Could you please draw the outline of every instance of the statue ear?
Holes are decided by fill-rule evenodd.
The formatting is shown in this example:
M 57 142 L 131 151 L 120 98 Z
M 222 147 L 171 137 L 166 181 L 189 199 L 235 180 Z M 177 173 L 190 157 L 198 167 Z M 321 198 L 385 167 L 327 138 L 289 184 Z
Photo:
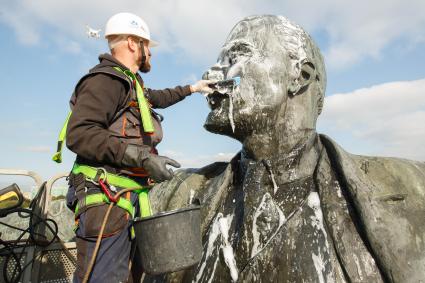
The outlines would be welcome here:
M 298 80 L 291 82 L 288 89 L 289 94 L 294 95 L 298 95 L 303 93 L 307 90 L 310 83 L 316 79 L 316 71 L 314 65 L 310 62 L 303 62 L 301 68 L 300 75 L 298 79 Z

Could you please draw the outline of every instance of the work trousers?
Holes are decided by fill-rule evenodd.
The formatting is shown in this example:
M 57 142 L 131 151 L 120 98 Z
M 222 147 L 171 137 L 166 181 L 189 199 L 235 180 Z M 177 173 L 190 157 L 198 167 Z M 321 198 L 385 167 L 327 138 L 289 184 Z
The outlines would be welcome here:
M 134 248 L 131 238 L 131 219 L 126 211 L 120 208 L 115 206 L 112 210 L 107 223 L 96 259 L 95 263 L 92 269 L 89 281 L 95 283 L 100 282 L 105 283 L 130 282 L 134 281 L 129 276 L 129 262 Z M 108 206 L 107 204 L 91 207 L 79 215 L 79 221 L 76 233 L 77 257 L 77 267 L 74 276 L 73 283 L 78 283 L 82 282 L 95 248 L 97 237 Z M 76 199 L 75 187 L 70 186 L 67 196 L 67 203 L 71 208 Z M 136 209 L 136 215 L 139 215 L 139 210 L 138 197 L 136 193 L 129 193 L 129 197 Z M 141 277 L 141 269 L 140 264 L 137 259 L 132 268 L 138 271 L 134 271 L 136 277 Z M 98 188 L 91 186 L 89 190 L 98 190 Z

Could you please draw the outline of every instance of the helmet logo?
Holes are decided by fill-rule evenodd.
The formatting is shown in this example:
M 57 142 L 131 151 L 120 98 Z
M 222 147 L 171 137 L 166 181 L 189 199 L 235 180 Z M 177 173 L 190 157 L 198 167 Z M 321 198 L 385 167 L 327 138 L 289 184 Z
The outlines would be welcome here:
M 130 23 L 130 25 L 132 25 L 134 27 L 138 27 L 139 25 L 137 21 L 136 20 L 132 20 Z

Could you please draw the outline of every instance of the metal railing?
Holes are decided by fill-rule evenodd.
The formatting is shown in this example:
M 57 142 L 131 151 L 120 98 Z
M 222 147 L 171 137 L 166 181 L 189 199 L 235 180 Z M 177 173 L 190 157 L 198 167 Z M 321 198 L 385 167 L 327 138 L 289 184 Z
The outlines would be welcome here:
M 46 247 L 40 247 L 33 245 L 26 248 L 25 252 L 25 256 L 21 264 L 27 267 L 22 274 L 19 282 L 69 282 L 75 269 L 76 246 L 75 242 L 71 242 L 65 243 L 59 240 Z M 65 206 L 64 201 L 60 202 L 59 212 L 55 213 L 49 212 L 49 207 L 52 202 L 52 189 L 55 182 L 68 176 L 68 172 L 59 173 L 52 177 L 45 183 L 38 173 L 29 170 L 13 169 L 6 169 L 0 168 L 0 175 L 21 176 L 26 176 L 33 179 L 37 187 L 37 193 L 43 193 L 38 205 L 33 209 L 45 220 L 49 215 L 53 217 L 59 217 L 62 213 Z M 45 231 L 46 227 L 41 223 L 37 229 L 41 234 Z M 5 264 L 2 261 L 2 255 L 0 255 L 0 265 Z M 18 253 L 23 249 L 17 247 L 16 252 Z M 41 192 L 44 188 L 45 192 Z

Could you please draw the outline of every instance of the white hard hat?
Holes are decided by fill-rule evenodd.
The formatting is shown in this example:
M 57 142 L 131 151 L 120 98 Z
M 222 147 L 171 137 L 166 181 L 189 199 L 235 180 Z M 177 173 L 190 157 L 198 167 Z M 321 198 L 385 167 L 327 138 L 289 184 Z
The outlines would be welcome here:
M 143 19 L 131 13 L 119 13 L 114 15 L 107 21 L 105 29 L 105 38 L 111 35 L 115 35 L 126 34 L 133 35 L 145 39 L 149 41 L 149 47 L 153 47 L 159 44 L 155 41 L 151 40 L 149 28 Z

